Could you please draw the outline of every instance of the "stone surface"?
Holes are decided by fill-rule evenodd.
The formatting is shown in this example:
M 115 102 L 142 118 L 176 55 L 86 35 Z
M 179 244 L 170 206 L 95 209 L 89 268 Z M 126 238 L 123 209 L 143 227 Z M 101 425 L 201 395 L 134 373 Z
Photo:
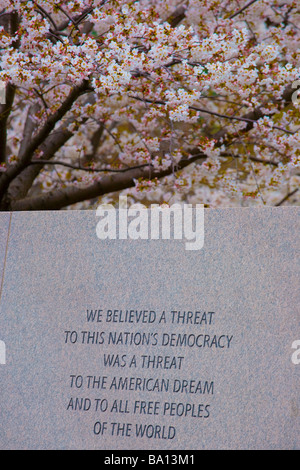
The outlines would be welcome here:
M 300 364 L 292 363 L 292 343 L 299 338 L 299 208 L 205 210 L 205 247 L 198 251 L 185 251 L 183 240 L 99 240 L 96 236 L 96 217 L 93 211 L 66 211 L 37 213 L 13 213 L 0 315 L 0 339 L 6 343 L 6 365 L 0 365 L 0 449 L 11 449 L 300 449 Z M 142 387 L 144 379 L 158 379 L 155 391 L 115 390 L 110 386 L 121 378 L 131 378 L 131 388 Z M 124 321 L 125 310 L 149 311 L 143 316 L 145 323 Z M 9 216 L 0 213 L 1 241 L 5 238 Z M 87 310 L 101 310 L 98 322 L 87 322 Z M 107 310 L 123 310 L 123 317 L 116 311 L 113 322 L 107 321 Z M 114 353 L 114 367 L 105 366 L 104 358 Z M 171 311 L 191 312 L 184 317 L 189 323 L 182 324 L 182 317 Z M 145 429 L 146 437 L 137 436 L 138 429 Z M 190 342 L 187 346 L 176 345 L 177 340 Z M 176 391 L 179 386 L 188 385 L 182 392 Z M 154 387 L 154 380 L 147 381 L 148 387 Z M 4 250 L 0 245 L 0 262 Z

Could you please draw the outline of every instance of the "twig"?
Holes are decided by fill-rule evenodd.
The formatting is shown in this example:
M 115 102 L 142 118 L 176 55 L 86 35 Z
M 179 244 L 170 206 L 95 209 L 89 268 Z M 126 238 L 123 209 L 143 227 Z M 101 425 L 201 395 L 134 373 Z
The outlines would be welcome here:
M 296 188 L 296 189 L 286 195 L 281 201 L 276 204 L 275 203 L 275 207 L 281 206 L 282 204 L 297 192 L 299 188 Z
M 250 6 L 256 2 L 258 0 L 252 0 L 248 3 L 238 11 L 233 14 L 229 17 L 229 19 L 233 19 L 234 18 L 244 11 Z
M 57 31 L 57 26 L 55 22 L 51 16 L 44 8 L 39 5 L 33 0 L 33 2 L 37 7 L 40 11 L 36 11 L 41 14 L 42 12 L 42 16 L 44 16 L 48 18 L 48 19 L 51 23 L 54 28 L 55 31 Z
M 57 5 L 57 7 L 71 22 L 78 30 L 78 27 L 75 20 L 59 5 Z
M 222 114 L 193 106 L 189 106 L 189 109 L 208 114 L 217 117 L 234 121 L 239 121 L 253 124 L 258 121 L 256 120 L 243 117 L 237 117 L 233 115 L 231 116 Z M 164 101 L 160 100 L 152 100 L 145 98 L 141 98 L 137 96 L 129 95 L 127 97 L 132 98 L 137 100 L 154 104 L 163 105 L 168 104 Z M 290 131 L 284 128 L 278 126 L 274 126 L 271 128 L 275 129 L 280 130 L 291 135 L 295 134 L 298 131 Z
M 98 173 L 100 172 L 123 173 L 127 172 L 128 171 L 145 167 L 150 166 L 154 166 L 150 163 L 142 164 L 137 166 L 120 169 L 102 168 L 93 168 L 73 165 L 66 162 L 55 160 L 57 161 L 45 160 L 40 159 L 38 160 L 31 160 L 29 164 L 32 165 L 60 165 L 74 170 L 92 172 Z

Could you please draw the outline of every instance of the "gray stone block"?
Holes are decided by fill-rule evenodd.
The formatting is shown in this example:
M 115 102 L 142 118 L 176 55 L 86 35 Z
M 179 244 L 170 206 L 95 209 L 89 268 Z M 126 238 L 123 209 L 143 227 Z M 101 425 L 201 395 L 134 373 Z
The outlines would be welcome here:
M 96 217 L 93 211 L 67 211 L 36 213 L 13 213 L 10 233 L 0 316 L 0 339 L 6 343 L 6 364 L 0 364 L 0 449 L 186 449 L 300 449 L 300 399 L 299 388 L 300 366 L 294 341 L 299 340 L 299 208 L 205 210 L 205 238 L 203 250 L 186 252 L 183 240 L 99 240 L 96 235 Z M 8 229 L 8 215 L 0 214 L 0 232 L 2 241 Z M 2 243 L 0 249 L 0 267 L 4 251 Z

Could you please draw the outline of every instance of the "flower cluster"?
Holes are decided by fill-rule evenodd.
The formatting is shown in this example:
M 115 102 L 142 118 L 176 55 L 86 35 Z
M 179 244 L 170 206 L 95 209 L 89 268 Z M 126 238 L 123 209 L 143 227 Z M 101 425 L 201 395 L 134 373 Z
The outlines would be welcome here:
M 45 164 L 32 181 L 28 195 L 71 186 L 81 188 L 101 181 L 114 171 L 114 182 L 128 173 L 128 186 L 115 183 L 116 192 L 121 187 L 135 198 L 158 202 L 180 200 L 203 202 L 211 207 L 256 204 L 299 203 L 299 192 L 295 191 L 299 184 L 300 132 L 299 108 L 292 103 L 291 84 L 300 78 L 299 26 L 300 12 L 296 1 L 260 0 L 246 7 L 248 2 L 225 2 L 221 0 L 188 0 L 183 3 L 177 1 L 129 0 L 42 0 L 23 2 L 19 0 L 0 0 L 0 10 L 5 13 L 0 22 L 0 79 L 13 86 L 14 100 L 7 123 L 7 147 L 0 163 L 0 188 L 2 174 L 20 161 L 29 129 L 33 137 L 44 133 L 45 137 L 34 150 L 31 159 L 48 159 L 60 161 L 61 167 Z M 142 177 L 129 176 L 138 166 L 145 169 Z M 293 199 L 286 198 L 288 192 L 293 193 Z M 9 17 L 17 11 L 14 22 Z M 75 100 L 69 102 L 72 92 Z M 136 188 L 130 189 L 133 180 Z

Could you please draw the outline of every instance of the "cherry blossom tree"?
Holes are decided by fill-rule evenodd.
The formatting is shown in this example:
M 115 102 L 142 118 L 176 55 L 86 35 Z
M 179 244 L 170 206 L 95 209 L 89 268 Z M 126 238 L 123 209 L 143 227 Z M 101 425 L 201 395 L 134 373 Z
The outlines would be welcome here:
M 139 0 L 75 0 L 69 1 L 47 0 L 0 0 L 0 79 L 5 88 L 5 95 L 0 108 L 0 210 L 56 210 L 64 208 L 93 208 L 101 202 L 112 202 L 121 193 L 131 201 L 166 203 L 180 202 L 203 203 L 206 207 L 299 204 L 300 160 L 300 123 L 298 90 L 300 86 L 300 7 L 298 1 L 284 0 Z

